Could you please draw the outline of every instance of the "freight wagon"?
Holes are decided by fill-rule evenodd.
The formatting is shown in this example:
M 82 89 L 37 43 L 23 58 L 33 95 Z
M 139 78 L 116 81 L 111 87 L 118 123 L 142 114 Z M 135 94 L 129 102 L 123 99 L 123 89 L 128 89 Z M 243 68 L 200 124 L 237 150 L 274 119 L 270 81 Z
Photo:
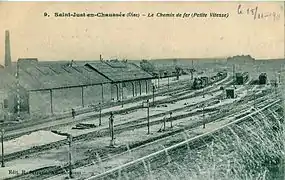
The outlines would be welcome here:
M 243 72 L 245 73 L 236 73 L 235 78 L 235 84 L 239 85 L 243 85 L 248 79 L 249 75 L 248 76 L 248 72 Z
M 212 84 L 221 80 L 227 77 L 227 72 L 218 72 L 217 75 L 210 77 L 204 77 L 194 78 L 194 83 L 193 81 L 192 89 L 200 89 Z
M 260 85 L 264 85 L 267 84 L 267 74 L 265 73 L 261 73 L 259 76 L 259 83 Z

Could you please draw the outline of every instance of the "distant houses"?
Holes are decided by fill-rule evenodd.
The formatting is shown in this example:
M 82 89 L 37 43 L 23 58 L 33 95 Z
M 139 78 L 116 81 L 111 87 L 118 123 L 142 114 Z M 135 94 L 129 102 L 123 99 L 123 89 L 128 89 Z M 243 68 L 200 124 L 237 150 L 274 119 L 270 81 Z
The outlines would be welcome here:
M 236 55 L 238 56 L 229 57 L 228 56 L 227 61 L 237 61 L 248 62 L 252 62 L 256 59 L 253 58 L 249 55 Z

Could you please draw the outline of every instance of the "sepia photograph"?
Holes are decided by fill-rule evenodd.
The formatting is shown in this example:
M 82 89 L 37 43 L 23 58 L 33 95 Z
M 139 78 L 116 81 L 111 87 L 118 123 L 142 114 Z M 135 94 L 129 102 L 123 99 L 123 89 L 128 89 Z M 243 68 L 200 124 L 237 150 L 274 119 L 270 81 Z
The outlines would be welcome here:
M 285 27 L 284 2 L 279 1 L 185 2 L 163 1 L 127 2 L 15 2 L 1 1 L 0 6 L 0 106 L 1 154 L 0 180 L 63 180 L 67 179 L 82 180 L 268 180 L 285 180 L 285 124 L 284 120 L 285 76 Z

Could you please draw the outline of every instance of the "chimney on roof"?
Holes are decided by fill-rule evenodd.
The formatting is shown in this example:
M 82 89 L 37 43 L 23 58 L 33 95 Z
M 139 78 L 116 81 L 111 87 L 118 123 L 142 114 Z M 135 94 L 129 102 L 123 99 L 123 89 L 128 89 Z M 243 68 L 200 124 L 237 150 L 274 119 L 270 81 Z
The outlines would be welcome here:
M 5 67 L 10 67 L 11 65 L 11 58 L 10 45 L 10 41 L 9 32 L 7 29 L 5 32 Z

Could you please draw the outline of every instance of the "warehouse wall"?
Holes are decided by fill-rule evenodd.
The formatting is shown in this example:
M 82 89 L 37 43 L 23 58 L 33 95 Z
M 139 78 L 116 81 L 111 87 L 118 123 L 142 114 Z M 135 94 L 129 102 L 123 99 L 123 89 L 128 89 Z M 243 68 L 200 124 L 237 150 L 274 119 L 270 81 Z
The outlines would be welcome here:
M 153 84 L 152 86 L 152 80 L 146 80 L 147 91 L 148 95 L 149 93 L 153 93 L 152 92 L 153 86 L 152 88 Z
M 102 86 L 100 85 L 95 85 L 93 86 L 88 86 L 83 88 L 84 90 L 83 94 L 84 100 L 84 105 L 87 106 L 91 104 L 98 104 L 102 102 Z
M 111 84 L 109 83 L 105 84 L 103 84 L 103 101 L 104 103 L 109 102 L 112 100 L 111 88 Z
M 140 81 L 141 85 L 141 89 L 142 95 L 146 94 L 147 83 L 146 80 L 142 80 Z
M 133 82 L 125 82 L 124 93 L 124 97 L 125 99 L 130 98 L 132 98 L 134 95 L 134 87 Z
M 119 85 L 115 83 L 113 84 L 111 84 L 111 99 L 115 101 L 119 100 Z
M 116 84 L 108 84 L 89 86 L 83 88 L 83 95 L 84 107 L 87 107 L 92 104 L 97 104 L 102 101 L 103 96 L 103 102 L 106 103 L 111 102 L 112 98 L 116 101 L 121 99 L 122 94 L 122 86 L 121 82 Z M 77 88 L 70 88 L 58 90 L 52 90 L 53 106 L 53 110 L 54 114 L 56 114 L 71 110 L 71 108 L 82 108 L 82 91 L 81 86 Z M 30 114 L 37 115 L 47 115 L 51 113 L 50 91 L 44 91 L 40 92 L 30 92 L 28 102 L 30 103 L 29 106 Z M 140 91 L 143 96 L 148 88 L 148 93 L 152 93 L 151 80 L 140 80 L 142 81 L 124 82 L 125 86 L 123 87 L 123 91 L 124 99 L 132 98 L 134 96 L 140 96 Z M 103 89 L 103 94 L 101 93 Z
M 30 113 L 32 116 L 35 115 L 40 115 L 40 116 L 44 115 L 48 115 L 51 113 L 50 96 L 50 92 L 48 91 L 43 91 L 39 92 L 29 92 L 29 105 Z
M 77 108 L 82 107 L 82 97 L 81 87 L 79 88 L 70 88 L 57 90 L 53 90 L 53 101 L 54 113 L 58 113 L 66 111 L 70 111 L 73 108 Z
M 140 81 L 134 81 L 135 89 L 135 96 L 140 96 L 141 92 L 141 85 Z

